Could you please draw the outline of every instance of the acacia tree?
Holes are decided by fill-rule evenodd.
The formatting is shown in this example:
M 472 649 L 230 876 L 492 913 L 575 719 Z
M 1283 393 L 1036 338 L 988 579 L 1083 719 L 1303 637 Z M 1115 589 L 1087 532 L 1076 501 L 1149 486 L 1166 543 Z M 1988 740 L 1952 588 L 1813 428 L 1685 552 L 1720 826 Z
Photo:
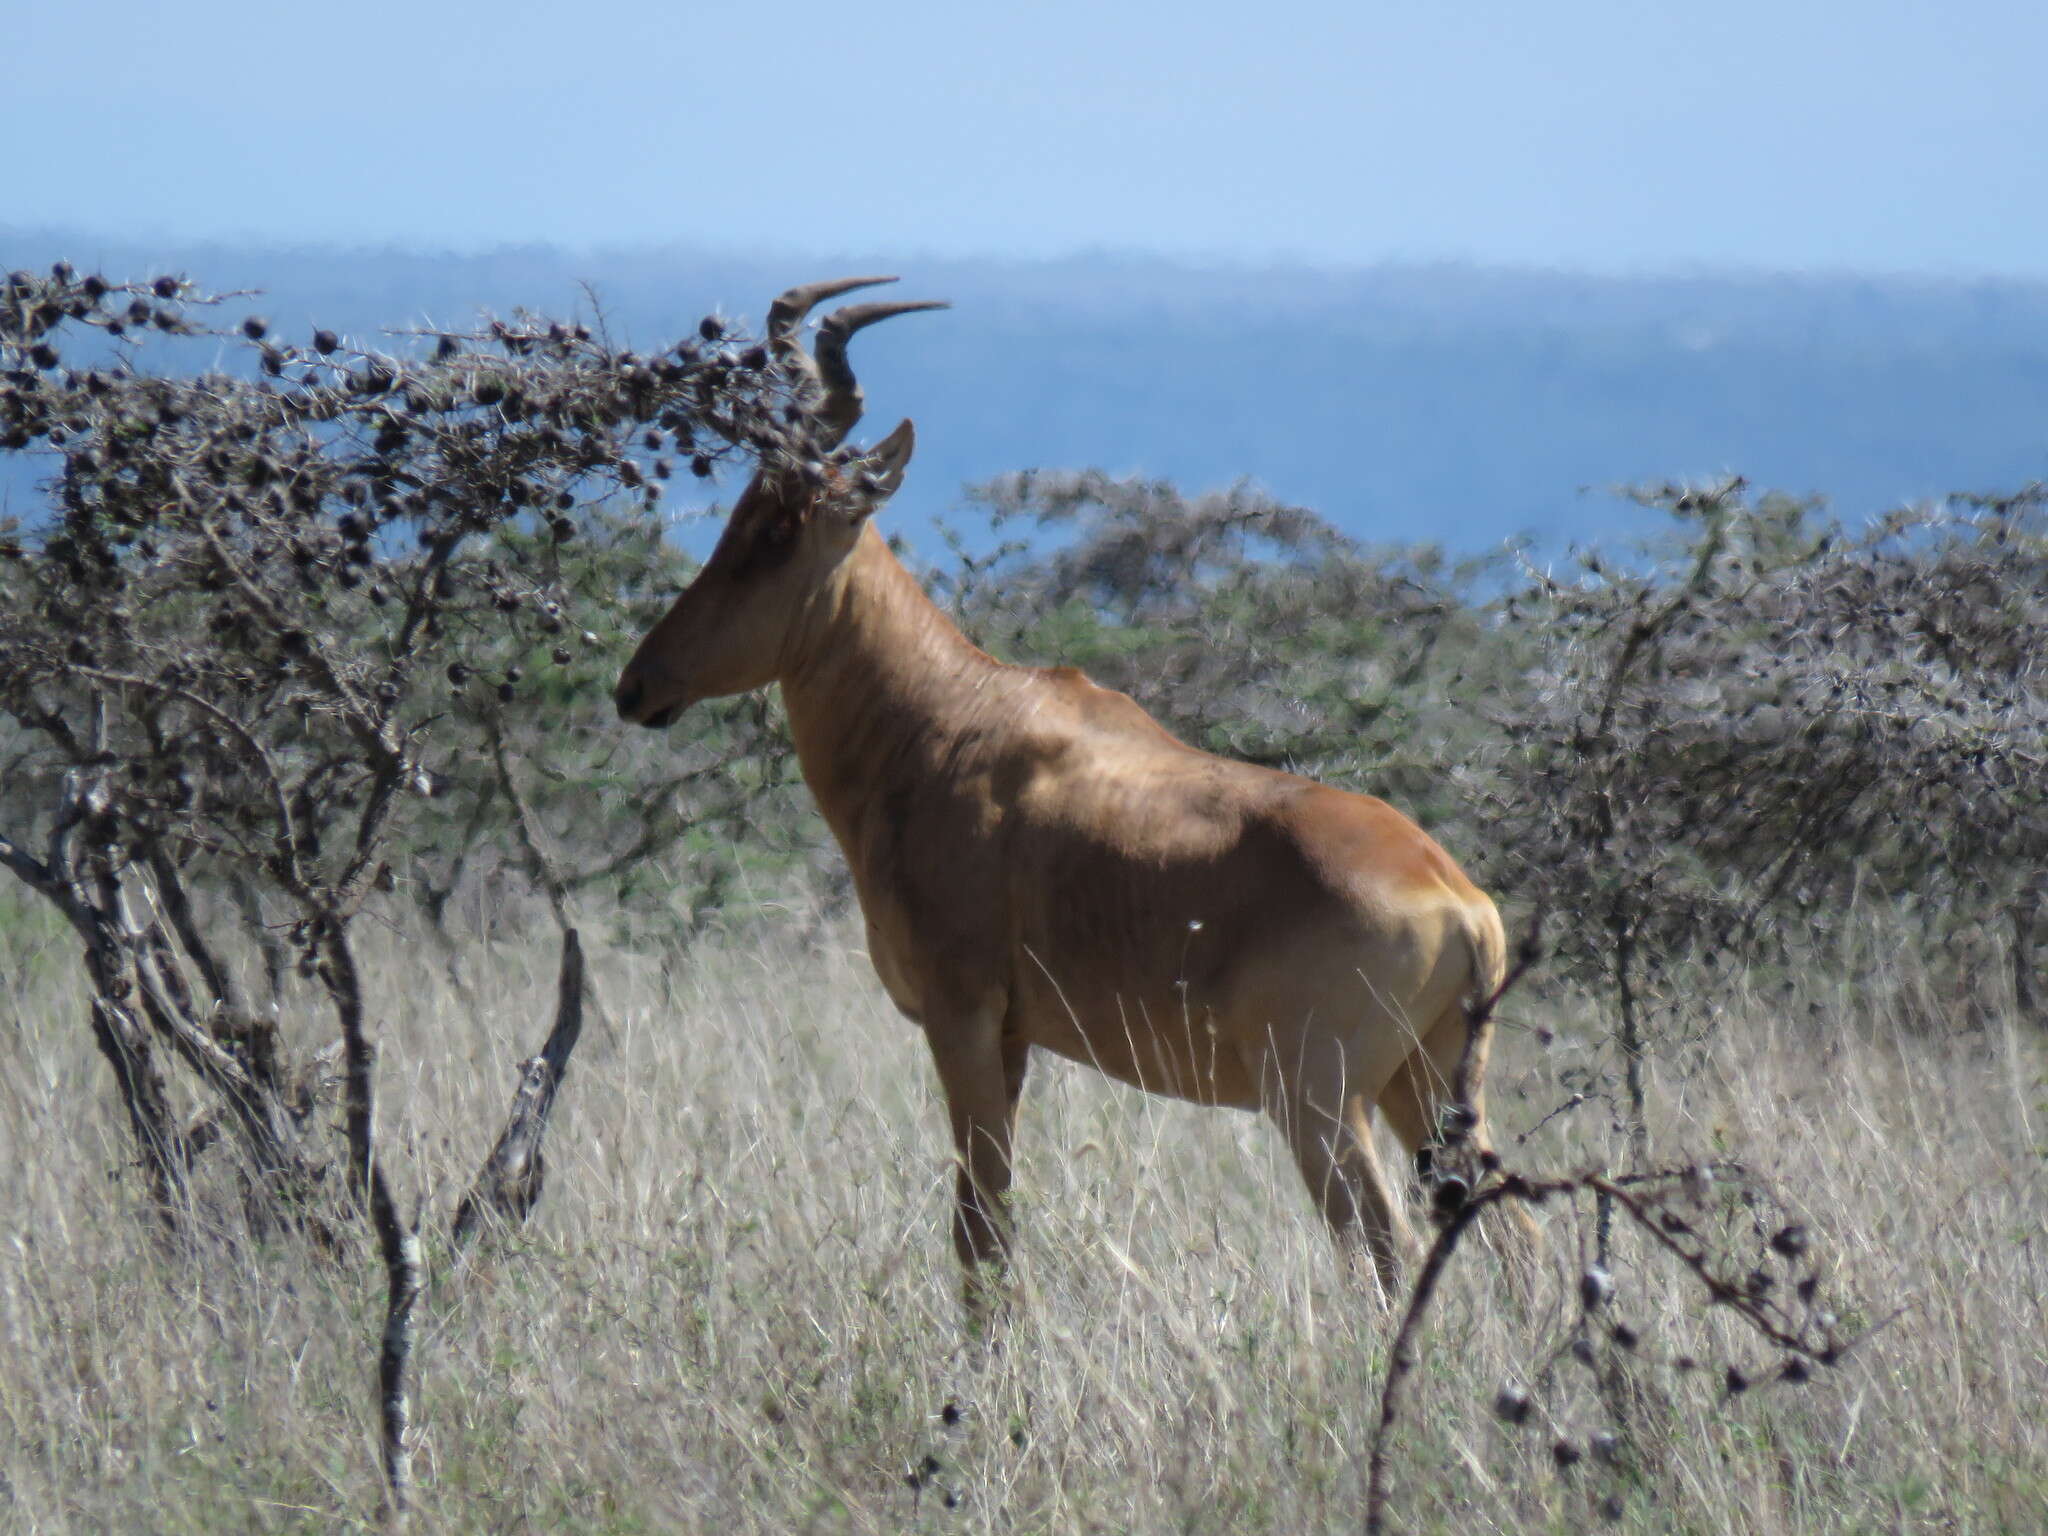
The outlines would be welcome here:
M 426 682 L 441 694 L 442 734 L 463 748 L 447 758 L 441 794 L 419 805 L 394 866 L 400 890 L 416 896 L 460 983 L 459 931 L 493 932 L 522 921 L 522 894 L 534 889 L 554 903 L 601 909 L 619 941 L 677 952 L 733 905 L 742 880 L 758 874 L 776 887 L 811 863 L 826 837 L 797 781 L 794 757 L 770 701 L 761 696 L 708 702 L 659 739 L 619 730 L 610 695 L 620 658 L 613 644 L 586 643 L 601 633 L 615 640 L 646 632 L 693 574 L 695 562 L 637 500 L 629 505 L 581 509 L 574 542 L 531 550 L 548 532 L 508 530 L 514 564 L 543 557 L 554 566 L 565 612 L 591 629 L 571 638 L 483 625 L 465 654 L 459 686 L 438 672 Z
M 1576 922 L 1555 925 L 1560 966 L 1605 986 L 1615 1000 L 1631 1141 L 1643 1159 L 1644 980 L 1685 959 L 1839 957 L 1840 917 L 1862 887 L 1911 903 L 1936 935 L 1971 928 L 2004 934 L 2014 996 L 2024 1011 L 2038 1007 L 2034 962 L 2048 831 L 2048 495 L 2040 488 L 1893 514 L 1857 535 L 1817 517 L 1813 504 L 1753 493 L 1738 479 L 1711 488 L 1651 487 L 1639 499 L 1678 516 L 1692 534 L 1667 561 L 1629 570 L 1588 552 L 1570 580 L 1539 571 L 1504 607 L 1509 622 L 1539 635 L 1532 685 L 1497 711 L 1496 881 Z
M 121 1098 L 153 1208 L 166 1231 L 196 1239 L 194 1171 L 215 1144 L 235 1146 L 249 1219 L 341 1242 L 350 1209 L 368 1214 L 388 1281 L 381 1371 L 387 1487 L 395 1509 L 405 1501 L 411 1320 L 422 1282 L 417 1227 L 403 1215 L 375 1139 L 374 1042 L 352 932 L 360 914 L 395 884 L 395 849 L 454 783 L 450 760 L 535 690 L 508 650 L 569 672 L 598 637 L 579 617 L 593 595 L 564 580 L 563 552 L 587 503 L 608 497 L 651 505 L 676 464 L 708 477 L 724 456 L 803 450 L 807 416 L 760 349 L 708 318 L 694 337 L 651 356 L 628 351 L 587 326 L 523 315 L 467 333 L 432 333 L 395 352 L 357 346 L 325 330 L 288 342 L 251 314 L 231 330 L 206 323 L 216 301 L 175 276 L 120 284 L 58 264 L 48 275 L 10 274 L 0 286 L 0 450 L 33 455 L 45 472 L 48 513 L 0 533 L 0 711 L 13 726 L 0 861 L 76 933 L 90 989 L 89 1025 Z M 581 946 L 561 906 L 564 978 L 555 1037 L 527 1072 L 527 1137 L 506 1136 L 476 1195 L 520 1215 L 536 1192 L 538 1132 L 580 1017 Z M 275 1011 L 259 1005 L 220 914 L 222 892 L 237 891 L 327 1003 L 337 1036 L 330 1050 L 281 1038 Z M 343 1062 L 345 1199 L 335 1204 L 313 1112 L 328 1062 Z M 143 342 L 198 335 L 249 365 L 187 374 L 145 372 Z M 451 695 L 476 686 L 490 710 L 452 710 Z M 182 1117 L 178 1076 L 202 1108 Z M 519 797 L 502 752 L 497 776 Z

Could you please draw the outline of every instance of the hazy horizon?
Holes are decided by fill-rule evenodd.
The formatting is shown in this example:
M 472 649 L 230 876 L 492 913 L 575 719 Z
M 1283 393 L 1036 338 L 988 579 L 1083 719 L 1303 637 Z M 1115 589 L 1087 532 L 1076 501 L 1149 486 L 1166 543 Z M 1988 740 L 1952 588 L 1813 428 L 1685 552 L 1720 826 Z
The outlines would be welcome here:
M 754 242 L 681 236 L 581 241 L 545 236 L 462 239 L 400 236 L 290 236 L 260 229 L 195 232 L 50 220 L 13 220 L 0 204 L 0 241 L 66 242 L 75 263 L 94 248 L 130 252 L 155 245 L 175 252 L 267 250 L 283 254 L 470 260 L 532 254 L 595 264 L 669 256 L 710 264 L 788 265 L 794 274 L 850 261 L 899 275 L 923 268 L 970 268 L 1013 273 L 1054 273 L 1073 266 L 1159 268 L 1188 275 L 1238 279 L 1301 274 L 1337 279 L 1394 274 L 1456 274 L 1513 279 L 1582 280 L 1603 285 L 1683 282 L 1829 284 L 1858 281 L 1934 289 L 1983 286 L 2048 291 L 2048 261 L 2037 271 L 1859 264 L 1803 265 L 1755 259 L 1680 258 L 1625 266 L 1416 252 L 1319 259 L 1297 253 L 1207 252 L 1161 246 L 1080 244 L 1064 249 L 1020 252 L 927 248 L 905 242 L 888 251 L 856 244 Z
M 481 310 L 591 313 L 591 294 L 622 343 L 647 349 L 689 334 L 710 309 L 757 326 L 769 297 L 791 282 L 857 270 L 901 272 L 904 296 L 951 299 L 950 313 L 909 317 L 863 335 L 858 359 L 876 433 L 907 415 L 919 426 L 919 453 L 889 523 L 936 555 L 929 521 L 941 516 L 978 538 L 961 488 L 1014 470 L 1091 468 L 1172 481 L 1192 493 L 1247 479 L 1369 541 L 1438 543 L 1456 554 L 1480 553 L 1522 534 L 1553 550 L 1573 540 L 1619 544 L 1659 530 L 1662 521 L 1612 494 L 1615 486 L 1743 473 L 1757 486 L 1823 496 L 1850 523 L 1950 491 L 2000 491 L 2048 478 L 2048 282 L 1750 273 L 1620 277 L 1449 263 L 1282 269 L 1131 255 L 991 262 L 708 252 L 675 243 L 582 251 L 533 241 L 470 255 L 313 243 L 174 242 L 0 226 L 0 265 L 104 264 L 110 276 L 153 276 L 168 266 L 213 289 L 265 289 L 248 303 L 287 336 L 328 326 L 379 348 L 420 319 L 467 325 Z M 30 507 L 31 464 L 0 477 L 0 501 Z M 697 501 L 695 484 L 671 487 L 671 507 Z

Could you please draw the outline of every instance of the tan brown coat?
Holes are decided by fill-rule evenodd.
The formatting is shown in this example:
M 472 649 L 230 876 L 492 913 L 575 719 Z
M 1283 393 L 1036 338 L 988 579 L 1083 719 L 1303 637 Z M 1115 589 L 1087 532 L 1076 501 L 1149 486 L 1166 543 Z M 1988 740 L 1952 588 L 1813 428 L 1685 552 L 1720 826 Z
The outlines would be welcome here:
M 695 700 L 779 682 L 803 773 L 852 870 L 876 971 L 897 1006 L 924 1030 L 945 1092 L 959 1163 L 954 1241 L 969 1274 L 1004 1254 L 1016 1111 L 1032 1049 L 1047 1049 L 1151 1092 L 1272 1115 L 1312 1194 L 1339 1237 L 1363 1239 L 1385 1284 L 1413 1241 L 1370 1136 L 1373 1105 L 1411 1153 L 1431 1141 L 1466 1035 L 1466 1004 L 1500 982 L 1505 944 L 1495 907 L 1416 824 L 1379 800 L 1201 752 L 1176 740 L 1129 699 L 1071 670 L 1007 666 L 979 650 L 933 605 L 867 520 L 900 479 L 914 440 L 907 421 L 865 457 L 814 486 L 794 469 L 762 471 L 745 491 L 712 558 L 626 666 L 617 693 L 622 717 L 661 726 Z M 900 306 L 863 306 L 818 345 L 828 386 L 851 330 Z M 839 284 L 787 294 L 772 314 L 800 313 Z M 776 338 L 787 359 L 791 326 Z

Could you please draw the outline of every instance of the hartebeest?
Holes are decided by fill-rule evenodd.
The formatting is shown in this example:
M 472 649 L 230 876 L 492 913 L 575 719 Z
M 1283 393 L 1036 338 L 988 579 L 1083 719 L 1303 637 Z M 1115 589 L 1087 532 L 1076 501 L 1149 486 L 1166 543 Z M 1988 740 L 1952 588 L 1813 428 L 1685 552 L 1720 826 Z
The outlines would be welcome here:
M 813 355 L 800 344 L 802 319 L 817 302 L 886 278 L 860 278 L 793 288 L 771 306 L 766 330 L 776 363 L 808 401 L 823 459 L 763 463 L 743 492 L 711 557 L 626 665 L 615 693 L 621 718 L 658 729 L 695 701 L 780 683 L 802 772 L 852 869 L 874 967 L 894 1003 L 924 1031 L 944 1090 L 958 1162 L 954 1238 L 974 1304 L 979 1266 L 1006 1253 L 1013 1128 L 1032 1048 L 1042 1047 L 1138 1087 L 1206 1104 L 1267 1110 L 1282 1129 L 1306 1183 L 1339 1238 L 1362 1237 L 1385 1285 L 1414 1241 L 1374 1148 L 1368 1107 L 1375 1104 L 1411 1153 L 1432 1142 L 1468 1032 L 1467 1002 L 1500 982 L 1505 948 L 1497 910 L 1426 833 L 1383 801 L 1201 752 L 1175 739 L 1131 700 L 1070 669 L 1009 666 L 980 651 L 928 598 L 874 529 L 871 517 L 900 483 L 914 446 L 908 419 L 864 455 L 834 454 L 863 409 L 845 345 L 861 326 L 929 304 L 848 305 L 822 321 Z

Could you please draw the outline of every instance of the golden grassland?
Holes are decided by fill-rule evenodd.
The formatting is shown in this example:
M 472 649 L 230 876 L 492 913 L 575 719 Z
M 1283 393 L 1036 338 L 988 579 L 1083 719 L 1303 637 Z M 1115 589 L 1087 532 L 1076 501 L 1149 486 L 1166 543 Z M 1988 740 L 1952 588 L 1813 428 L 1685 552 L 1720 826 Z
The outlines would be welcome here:
M 951 1183 L 943 1122 L 920 1036 L 893 1013 L 848 936 L 729 938 L 662 963 L 598 952 L 603 1008 L 574 1062 L 549 1143 L 549 1188 L 534 1220 L 454 1272 L 441 1234 L 502 1117 L 518 1059 L 538 1043 L 553 985 L 550 941 L 473 950 L 459 991 L 428 946 L 378 940 L 371 984 L 383 1018 L 383 1145 L 401 1187 L 423 1202 L 433 1282 L 419 1345 L 417 1528 L 436 1531 L 1287 1532 L 1357 1530 L 1390 1318 L 1345 1272 L 1269 1128 L 1254 1117 L 1160 1102 L 1042 1058 L 1025 1096 L 1015 1310 L 995 1351 L 964 1338 L 947 1227 Z M 1658 1156 L 1739 1158 L 1764 1171 L 1812 1224 L 1849 1324 L 1886 1322 L 1836 1371 L 1728 1399 L 1720 1367 L 1771 1359 L 1695 1304 L 1684 1277 L 1624 1239 L 1616 1306 L 1644 1335 L 1603 1391 L 1561 1349 L 1576 1311 L 1570 1276 L 1592 1240 L 1588 1211 L 1546 1210 L 1552 1273 L 1529 1308 L 1513 1306 L 1482 1251 L 1462 1254 L 1433 1315 L 1394 1453 L 1396 1528 L 1449 1532 L 1586 1530 L 1618 1495 L 1618 1530 L 2039 1532 L 2048 1526 L 2048 1042 L 2031 1026 L 1946 1018 L 1926 975 L 1895 959 L 1860 985 L 1742 981 L 1669 1003 L 1650 1087 Z M 60 936 L 12 919 L 0 951 L 0 1529 L 38 1532 L 342 1530 L 375 1518 L 374 1348 L 383 1290 L 366 1245 L 342 1263 L 241 1227 L 227 1179 L 202 1185 L 211 1240 L 171 1251 L 146 1221 L 68 947 Z M 1518 1164 L 1553 1172 L 1600 1163 L 1618 1143 L 1599 1100 L 1551 1117 L 1598 1059 L 1599 1011 L 1518 997 L 1507 1006 L 1492 1087 L 1498 1138 Z M 1587 1439 L 1620 1413 L 1630 1418 L 1628 1469 L 1552 1465 L 1555 1438 Z M 1504 1381 L 1546 1388 L 1553 1421 L 1514 1430 L 1490 1411 Z

